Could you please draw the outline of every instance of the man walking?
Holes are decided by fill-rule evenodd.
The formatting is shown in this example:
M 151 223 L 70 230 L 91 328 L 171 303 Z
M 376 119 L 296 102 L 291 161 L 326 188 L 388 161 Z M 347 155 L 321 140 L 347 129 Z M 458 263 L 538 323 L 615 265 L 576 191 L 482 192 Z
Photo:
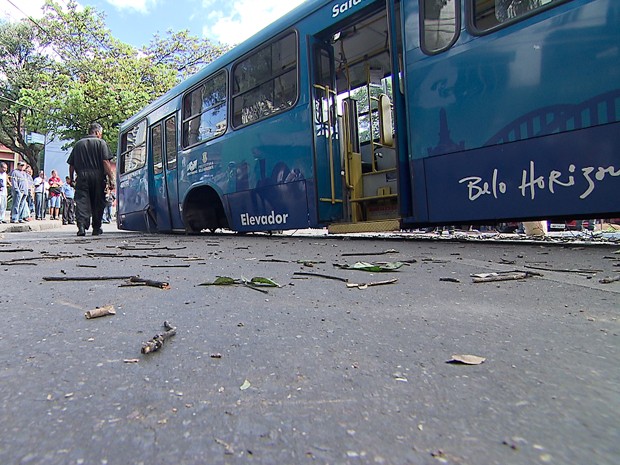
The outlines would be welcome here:
M 26 176 L 25 169 L 26 163 L 22 161 L 17 163 L 17 168 L 12 171 L 11 176 L 12 193 L 13 203 L 11 214 L 11 223 L 16 223 L 18 222 L 23 223 L 27 222 L 23 218 L 25 211 L 27 201 L 28 187 L 27 174 Z
M 92 235 L 99 235 L 103 233 L 101 227 L 103 212 L 106 203 L 105 198 L 106 174 L 110 186 L 114 186 L 114 173 L 111 162 L 112 154 L 102 137 L 103 127 L 97 123 L 92 123 L 89 128 L 89 132 L 87 136 L 79 140 L 74 147 L 67 161 L 69 165 L 69 176 L 75 187 L 76 216 L 78 228 L 77 236 L 84 236 L 92 221 Z
M 0 162 L 0 224 L 5 222 L 5 216 L 7 204 L 8 192 L 8 188 L 9 186 L 7 176 L 8 165 L 4 162 Z

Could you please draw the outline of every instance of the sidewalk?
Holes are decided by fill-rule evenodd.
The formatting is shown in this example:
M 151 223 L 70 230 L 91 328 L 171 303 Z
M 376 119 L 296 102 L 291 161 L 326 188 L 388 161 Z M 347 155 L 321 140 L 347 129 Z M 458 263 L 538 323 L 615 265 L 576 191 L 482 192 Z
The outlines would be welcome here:
M 62 227 L 62 220 L 52 220 L 48 217 L 43 220 L 34 220 L 24 223 L 10 223 L 10 215 L 8 211 L 4 219 L 6 223 L 0 223 L 0 234 L 5 233 L 32 232 L 58 228 Z

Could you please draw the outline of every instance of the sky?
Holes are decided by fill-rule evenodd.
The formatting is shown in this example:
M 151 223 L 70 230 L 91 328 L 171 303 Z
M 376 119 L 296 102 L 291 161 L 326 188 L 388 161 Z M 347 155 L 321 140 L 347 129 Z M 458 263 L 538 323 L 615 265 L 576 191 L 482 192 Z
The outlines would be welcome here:
M 79 0 L 80 5 L 93 7 L 106 15 L 106 25 L 111 31 L 114 37 L 137 48 L 148 44 L 156 32 L 163 37 L 168 30 L 179 31 L 188 29 L 192 35 L 202 38 L 207 38 L 216 43 L 238 44 L 297 6 L 305 0 Z M 0 19 L 15 21 L 28 15 L 36 19 L 42 15 L 41 8 L 45 0 L 0 0 Z M 62 4 L 69 0 L 56 0 Z

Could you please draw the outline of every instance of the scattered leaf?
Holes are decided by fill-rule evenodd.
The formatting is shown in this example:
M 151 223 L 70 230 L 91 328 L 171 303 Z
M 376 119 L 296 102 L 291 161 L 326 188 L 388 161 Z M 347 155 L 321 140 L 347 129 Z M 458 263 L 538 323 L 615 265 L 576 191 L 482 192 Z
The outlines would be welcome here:
M 232 278 L 224 276 L 218 276 L 214 282 L 213 281 L 212 285 L 231 285 L 238 284 L 236 280 Z
M 452 355 L 451 359 L 446 362 L 449 363 L 460 364 L 471 365 L 479 365 L 486 361 L 486 358 L 474 355 Z
M 258 277 L 253 277 L 249 282 L 249 284 L 257 286 L 276 287 L 282 287 L 277 283 L 270 278 Z
M 246 379 L 242 385 L 240 386 L 240 390 L 244 391 L 251 387 L 251 383 Z

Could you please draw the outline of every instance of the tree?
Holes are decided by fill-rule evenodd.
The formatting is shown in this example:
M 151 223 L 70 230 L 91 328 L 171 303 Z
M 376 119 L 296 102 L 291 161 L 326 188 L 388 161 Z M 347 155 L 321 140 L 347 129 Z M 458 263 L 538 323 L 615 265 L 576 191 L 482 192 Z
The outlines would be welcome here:
M 52 66 L 38 73 L 38 86 L 22 89 L 19 100 L 22 105 L 37 107 L 40 111 L 33 113 L 28 120 L 37 127 L 45 127 L 48 132 L 72 143 L 84 136 L 91 122 L 98 121 L 104 128 L 104 137 L 112 148 L 116 147 L 118 125 L 148 103 L 168 90 L 176 83 L 176 71 L 164 64 L 153 64 L 149 58 L 141 56 L 137 50 L 113 38 L 105 25 L 103 15 L 90 7 L 80 9 L 74 0 L 70 0 L 64 10 L 60 5 L 51 0 L 47 0 L 44 7 L 44 18 L 39 21 L 40 27 L 36 29 L 37 41 L 55 56 Z
M 148 46 L 141 49 L 145 56 L 149 57 L 153 64 L 165 64 L 177 70 L 179 80 L 182 80 L 194 74 L 200 69 L 220 56 L 232 48 L 232 46 L 220 43 L 214 44 L 208 39 L 199 39 L 190 35 L 188 30 L 177 32 L 169 30 L 166 37 L 162 38 L 156 33 L 153 39 Z
M 149 46 L 140 51 L 115 39 L 105 24 L 105 16 L 92 7 L 80 8 L 75 0 L 59 3 L 54 0 L 46 0 L 43 17 L 31 29 L 34 36 L 32 42 L 49 57 L 46 65 L 30 72 L 35 82 L 20 87 L 13 99 L 23 108 L 37 109 L 25 114 L 26 125 L 68 141 L 70 145 L 83 136 L 91 122 L 98 121 L 104 128 L 104 137 L 112 149 L 117 146 L 118 126 L 146 105 L 169 90 L 184 77 L 226 51 L 229 47 L 219 44 L 214 46 L 207 40 L 200 40 L 190 36 L 186 30 L 178 33 L 169 32 L 166 38 L 155 37 Z
M 27 143 L 26 132 L 45 132 L 44 126 L 36 125 L 34 116 L 39 111 L 36 106 L 20 102 L 20 97 L 24 89 L 35 88 L 39 85 L 38 77 L 41 71 L 51 69 L 51 59 L 43 54 L 35 39 L 34 25 L 28 22 L 12 23 L 0 22 L 0 143 L 19 154 L 21 158 L 32 166 L 34 172 L 38 172 L 39 154 L 43 148 L 43 144 Z

